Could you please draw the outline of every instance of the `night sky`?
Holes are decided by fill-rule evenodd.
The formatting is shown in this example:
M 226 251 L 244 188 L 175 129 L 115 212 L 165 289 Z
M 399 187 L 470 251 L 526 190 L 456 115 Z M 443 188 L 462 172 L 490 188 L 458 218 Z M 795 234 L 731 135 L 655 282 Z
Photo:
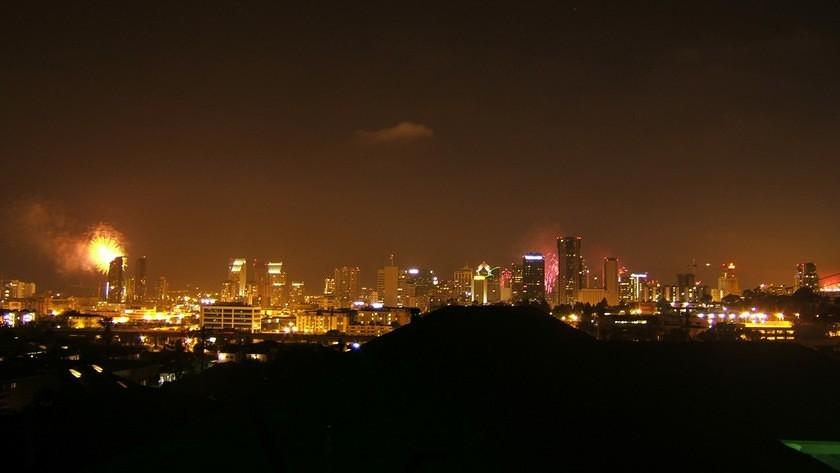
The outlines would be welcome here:
M 59 271 L 44 237 L 77 234 L 103 221 L 125 234 L 130 256 L 147 255 L 152 276 L 164 274 L 177 286 L 192 282 L 217 290 L 232 255 L 284 260 L 291 278 L 318 288 L 336 265 L 361 265 L 363 284 L 373 284 L 375 271 L 393 251 L 399 264 L 432 267 L 446 276 L 463 263 L 508 264 L 527 251 L 551 248 L 558 233 L 583 235 L 584 254 L 595 269 L 606 255 L 619 256 L 627 267 L 670 283 L 691 263 L 736 261 L 745 287 L 764 282 L 792 284 L 795 263 L 813 260 L 822 274 L 840 271 L 837 155 L 840 137 L 840 1 L 788 2 L 556 2 L 497 5 L 445 2 L 340 2 L 303 7 L 292 2 L 230 2 L 221 7 L 185 2 L 20 3 L 0 6 L 0 162 L 3 227 L 0 238 L 0 274 L 59 288 L 83 276 Z

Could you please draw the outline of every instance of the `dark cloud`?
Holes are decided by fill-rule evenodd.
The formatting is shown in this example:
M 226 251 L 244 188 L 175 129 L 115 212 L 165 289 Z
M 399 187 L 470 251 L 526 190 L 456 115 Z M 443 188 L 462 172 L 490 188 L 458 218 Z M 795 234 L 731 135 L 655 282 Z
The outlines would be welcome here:
M 434 136 L 434 131 L 426 125 L 405 121 L 398 123 L 392 127 L 371 131 L 362 130 L 357 133 L 360 140 L 364 142 L 373 144 L 414 141 L 431 138 Z

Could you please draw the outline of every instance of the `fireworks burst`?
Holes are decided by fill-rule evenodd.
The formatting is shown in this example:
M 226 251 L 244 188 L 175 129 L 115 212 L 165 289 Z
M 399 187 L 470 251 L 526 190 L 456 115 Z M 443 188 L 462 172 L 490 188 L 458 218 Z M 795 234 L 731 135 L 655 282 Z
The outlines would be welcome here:
M 87 247 L 87 256 L 89 264 L 102 274 L 107 274 L 109 270 L 111 261 L 118 256 L 124 256 L 125 252 L 120 242 L 120 234 L 112 228 L 104 225 L 100 225 L 91 232 Z
M 545 247 L 543 252 L 545 259 L 545 290 L 547 295 L 554 293 L 556 287 L 556 283 L 559 267 L 559 262 L 557 252 L 549 246 Z

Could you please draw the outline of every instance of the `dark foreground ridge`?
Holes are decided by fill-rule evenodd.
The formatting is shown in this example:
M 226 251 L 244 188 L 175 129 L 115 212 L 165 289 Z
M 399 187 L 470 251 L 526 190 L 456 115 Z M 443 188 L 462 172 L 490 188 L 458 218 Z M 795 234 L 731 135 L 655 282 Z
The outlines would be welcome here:
M 360 351 L 342 354 L 318 347 L 284 347 L 273 363 L 226 364 L 163 389 L 100 390 L 94 386 L 56 391 L 21 416 L 6 418 L 5 428 L 38 439 L 16 453 L 33 471 L 53 470 L 132 471 L 163 469 L 262 471 L 569 471 L 831 471 L 825 464 L 781 445 L 780 439 L 839 440 L 837 361 L 797 345 L 695 343 L 687 344 L 602 343 L 530 308 L 445 308 L 364 345 Z

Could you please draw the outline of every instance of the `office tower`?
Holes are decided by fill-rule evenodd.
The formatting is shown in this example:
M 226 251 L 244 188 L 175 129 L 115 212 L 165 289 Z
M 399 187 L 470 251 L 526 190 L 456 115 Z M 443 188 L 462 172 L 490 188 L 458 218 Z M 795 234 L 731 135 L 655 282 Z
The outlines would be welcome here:
M 499 300 L 502 302 L 508 302 L 512 300 L 513 294 L 513 271 L 509 268 L 502 268 L 499 273 Z
M 259 258 L 253 258 L 248 261 L 248 268 L 246 276 L 246 303 L 252 305 L 257 305 L 262 304 L 262 299 L 268 300 L 268 281 L 267 264 Z
M 581 254 L 581 243 L 582 237 L 558 237 L 557 241 L 558 255 L 558 275 L 557 279 L 558 297 L 558 303 L 563 304 L 574 304 L 577 298 L 577 293 L 584 285 L 583 262 Z
M 125 300 L 127 303 L 131 303 L 135 301 L 135 294 L 136 288 L 135 279 L 133 275 L 127 275 L 124 283 L 125 287 Z
M 580 285 L 579 289 L 585 289 L 592 288 L 592 284 L 590 274 L 590 270 L 587 264 L 585 259 L 581 256 L 581 270 Z
M 810 289 L 813 292 L 818 292 L 820 288 L 819 285 L 819 277 L 814 262 L 804 262 L 806 263 L 801 263 L 796 266 L 795 285 L 795 289 L 806 288 Z
M 619 268 L 618 259 L 614 257 L 608 257 L 604 259 L 603 280 L 603 287 L 608 306 L 614 306 L 618 305 L 620 300 L 619 281 Z
M 404 307 L 411 307 L 418 308 L 423 312 L 427 312 L 440 294 L 436 293 L 436 289 L 440 282 L 433 270 L 421 268 L 409 268 L 401 272 L 399 284 L 400 296 L 400 305 Z M 447 293 L 445 301 L 449 299 L 449 294 Z M 450 288 L 447 284 L 447 292 Z
M 660 300 L 660 298 L 664 297 L 664 290 L 662 286 L 658 281 L 654 280 L 649 280 L 645 286 L 646 294 L 645 300 L 651 302 L 656 302 Z
M 729 295 L 736 295 L 740 296 L 740 286 L 735 271 L 735 264 L 730 262 L 730 263 L 722 265 L 722 273 L 718 280 L 718 289 L 715 300 L 719 301 Z
M 123 256 L 118 256 L 111 261 L 107 277 L 107 283 L 106 300 L 111 303 L 124 303 L 125 301 L 126 290 L 125 281 L 125 265 Z
M 418 297 L 428 295 L 440 282 L 434 271 L 429 269 L 419 268 L 409 268 L 403 272 L 400 279 L 404 287 L 406 293 L 413 297 Z
M 246 295 L 247 291 L 247 272 L 248 266 L 246 258 L 232 258 L 229 266 L 228 279 L 230 283 L 230 288 L 229 301 L 243 300 Z
M 472 278 L 471 294 L 473 303 L 484 305 L 489 302 L 488 293 L 488 279 L 492 279 L 492 269 L 486 262 L 482 262 L 477 268 Z
M 677 285 L 680 287 L 693 287 L 696 283 L 696 279 L 695 274 L 689 273 L 678 273 L 677 276 Z
M 286 274 L 283 268 L 283 262 L 268 262 L 267 267 L 268 291 L 267 289 L 268 299 L 268 306 L 273 307 L 281 307 L 285 305 L 287 300 Z
M 619 298 L 620 302 L 630 302 L 632 298 L 631 292 L 630 275 L 628 270 L 623 266 L 619 271 Z
M 384 306 L 389 307 L 397 307 L 399 302 L 399 282 L 400 278 L 399 269 L 395 263 L 395 257 L 392 253 L 389 257 L 388 264 L 384 267 L 377 270 L 377 292 Z
M 498 267 L 495 267 L 490 269 L 490 274 L 487 276 L 486 281 L 487 298 L 488 304 L 494 304 L 501 301 L 501 274 L 502 268 Z
M 336 297 L 336 303 L 338 307 L 351 307 L 353 303 L 358 299 L 360 294 L 359 285 L 359 267 L 343 266 L 334 270 L 334 293 Z
M 515 303 L 522 301 L 523 279 L 523 265 L 520 263 L 511 263 L 511 296 L 510 300 Z
M 290 304 L 296 305 L 300 305 L 305 303 L 305 286 L 304 282 L 292 282 L 289 290 L 289 294 L 288 298 Z
M 527 253 L 523 255 L 522 266 L 522 300 L 527 303 L 540 302 L 545 300 L 545 261 L 544 256 L 540 253 Z
M 473 270 L 467 265 L 454 272 L 453 283 L 454 289 L 453 294 L 453 298 L 457 304 L 466 304 L 472 301 L 472 282 Z
M 642 295 L 643 295 L 644 287 L 646 283 L 648 277 L 647 273 L 631 273 L 629 280 L 630 289 L 629 287 L 629 300 L 633 302 L 644 302 Z
M 136 303 L 144 303 L 147 297 L 147 258 L 143 256 L 137 259 L 134 269 L 133 300 Z
M 240 300 L 246 304 L 251 305 L 259 305 L 259 284 L 255 282 L 246 282 L 245 294 Z
M 164 302 L 168 301 L 169 297 L 169 287 L 167 279 L 163 276 L 160 276 L 158 282 L 158 302 Z
M 698 302 L 698 293 L 696 289 L 696 276 L 692 273 L 677 273 L 678 302 Z
M 324 279 L 324 285 L 323 294 L 326 295 L 333 295 L 335 292 L 335 279 L 333 278 L 328 278 L 330 277 Z

